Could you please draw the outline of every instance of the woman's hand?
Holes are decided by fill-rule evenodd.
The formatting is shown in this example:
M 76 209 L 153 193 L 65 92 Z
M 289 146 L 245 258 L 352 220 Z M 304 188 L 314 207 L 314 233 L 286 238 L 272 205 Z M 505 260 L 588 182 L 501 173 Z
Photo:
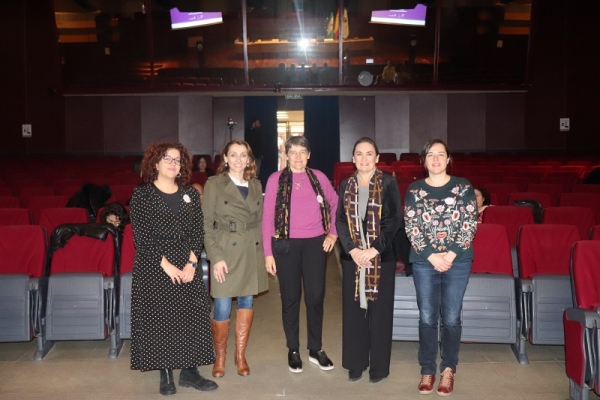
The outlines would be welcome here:
M 183 275 L 183 271 L 182 271 L 169 262 L 165 260 L 165 261 L 161 263 L 161 265 L 164 271 L 171 279 L 173 284 L 181 284 L 183 279 L 182 277 Z
M 457 255 L 457 254 L 452 251 L 449 251 L 445 253 L 443 257 L 444 259 L 452 264 Z
M 449 254 L 445 252 L 446 253 L 434 253 L 429 256 L 428 260 L 433 266 L 436 271 L 441 272 L 445 272 L 450 269 L 452 265 L 452 261 L 447 260 L 449 259 L 453 260 L 456 255 L 447 257 L 448 259 L 445 257 Z
M 181 273 L 183 283 L 188 283 L 193 281 L 195 274 L 195 270 L 196 270 L 191 264 L 191 262 L 198 262 L 198 260 L 196 256 L 193 251 L 191 251 L 189 257 L 189 261 L 185 266 L 182 271 L 182 275 Z
M 196 269 L 190 264 L 192 263 L 188 263 L 184 268 L 181 275 L 182 279 L 182 283 L 188 283 L 193 281 Z
M 332 250 L 337 240 L 337 236 L 330 234 L 329 234 L 325 237 L 323 245 L 323 250 L 326 252 L 328 252 Z
M 275 260 L 273 256 L 266 256 L 265 259 L 265 265 L 267 272 L 274 276 L 276 275 L 277 271 L 276 264 Z
M 223 260 L 221 261 L 216 263 L 213 267 L 213 274 L 215 278 L 218 283 L 223 283 L 225 280 L 225 276 L 228 272 L 227 263 Z
M 356 248 L 351 250 L 349 254 L 351 255 L 353 260 L 358 266 L 363 267 L 367 267 L 372 265 L 371 260 L 377 256 L 378 254 L 377 250 L 373 248 L 363 250 Z

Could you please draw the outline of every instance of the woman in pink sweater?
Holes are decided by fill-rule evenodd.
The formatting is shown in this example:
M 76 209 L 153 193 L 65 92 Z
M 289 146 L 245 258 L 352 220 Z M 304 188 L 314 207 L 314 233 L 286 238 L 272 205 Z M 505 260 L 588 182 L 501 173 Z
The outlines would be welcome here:
M 285 142 L 285 150 L 288 160 L 288 167 L 271 175 L 266 186 L 262 224 L 262 230 L 266 267 L 269 273 L 278 277 L 282 304 L 282 319 L 287 342 L 289 370 L 294 373 L 302 372 L 302 362 L 299 352 L 299 318 L 300 302 L 303 285 L 307 318 L 309 361 L 317 365 L 323 370 L 333 370 L 333 364 L 322 348 L 323 303 L 325 291 L 325 279 L 327 252 L 331 251 L 337 239 L 335 220 L 338 198 L 328 179 L 321 171 L 308 169 L 307 164 L 310 154 L 310 144 L 304 136 L 293 136 Z

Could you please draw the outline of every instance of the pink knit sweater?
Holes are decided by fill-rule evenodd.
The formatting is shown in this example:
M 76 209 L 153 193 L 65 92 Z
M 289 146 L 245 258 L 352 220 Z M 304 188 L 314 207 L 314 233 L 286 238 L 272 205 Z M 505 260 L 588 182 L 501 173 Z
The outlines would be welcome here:
M 290 230 L 290 238 L 311 238 L 324 234 L 320 208 L 314 191 L 305 171 L 301 173 L 293 173 L 293 179 L 291 201 Z M 265 256 L 273 256 L 271 242 L 275 229 L 274 223 L 276 195 L 281 171 L 272 174 L 269 178 L 266 186 L 262 222 L 262 229 L 263 243 Z M 331 223 L 330 234 L 338 236 L 335 224 L 335 218 L 338 201 L 338 196 L 325 175 L 317 170 L 312 170 L 318 178 L 324 193 L 325 200 L 329 203 L 331 211 Z M 299 189 L 296 183 L 300 183 Z

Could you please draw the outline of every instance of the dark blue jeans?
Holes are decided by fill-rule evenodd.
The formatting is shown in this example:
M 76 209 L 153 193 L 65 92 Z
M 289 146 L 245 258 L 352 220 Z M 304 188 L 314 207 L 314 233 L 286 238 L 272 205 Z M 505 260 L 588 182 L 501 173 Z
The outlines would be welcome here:
M 232 297 L 226 298 L 214 298 L 214 302 L 213 319 L 216 321 L 224 321 L 230 318 L 232 303 Z M 253 303 L 253 298 L 252 294 L 247 296 L 241 296 L 237 297 L 237 301 L 238 309 L 252 309 Z
M 464 296 L 470 275 L 472 260 L 460 260 L 454 262 L 449 270 L 443 273 L 437 272 L 429 262 L 419 262 L 413 263 L 413 277 L 417 295 L 417 301 L 419 309 L 419 338 L 420 342 L 418 356 L 422 375 L 435 375 L 438 340 L 438 322 L 441 316 L 442 329 L 440 346 L 441 350 L 441 359 L 440 372 L 449 366 L 455 373 L 458 360 L 462 328 L 461 314 Z

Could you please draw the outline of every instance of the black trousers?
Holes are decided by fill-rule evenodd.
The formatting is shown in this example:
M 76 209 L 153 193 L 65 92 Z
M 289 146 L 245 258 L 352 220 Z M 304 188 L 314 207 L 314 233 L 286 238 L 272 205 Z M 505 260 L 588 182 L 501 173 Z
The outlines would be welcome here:
M 356 277 L 355 273 L 356 265 L 353 261 L 342 260 L 343 272 L 343 286 L 342 290 L 343 304 L 343 334 L 342 367 L 349 370 L 364 370 L 370 366 L 370 378 L 388 377 L 391 355 L 395 277 L 395 262 L 382 262 L 381 271 L 377 301 L 368 301 L 368 310 L 360 308 L 360 302 L 354 300 L 355 284 Z
M 327 253 L 323 249 L 324 235 L 312 238 L 300 239 L 289 239 L 289 249 L 288 254 L 275 256 L 282 306 L 282 314 L 283 326 L 286 337 L 288 349 L 294 350 L 299 349 L 299 316 L 302 287 L 304 285 L 304 296 L 306 309 L 308 338 L 307 348 L 316 351 L 320 350 L 322 345 L 323 305 L 325 290 Z

